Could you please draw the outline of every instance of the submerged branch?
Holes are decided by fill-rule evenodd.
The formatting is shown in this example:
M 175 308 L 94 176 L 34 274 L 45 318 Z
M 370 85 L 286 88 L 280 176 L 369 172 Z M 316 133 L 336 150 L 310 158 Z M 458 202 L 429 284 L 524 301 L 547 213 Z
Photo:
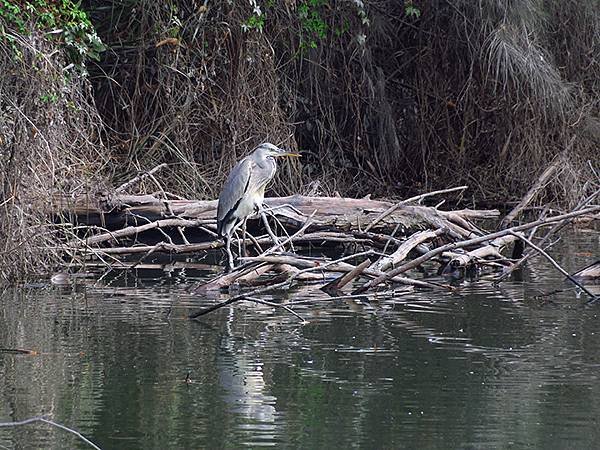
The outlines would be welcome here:
M 21 421 L 13 422 L 0 422 L 0 427 L 13 427 L 25 425 L 32 423 L 38 422 L 42 422 L 61 429 L 73 434 L 87 444 L 93 448 L 97 450 L 102 450 L 98 446 L 77 431 L 66 426 L 45 418 L 43 417 L 33 417 Z
M 534 244 L 533 242 L 522 235 L 512 232 L 511 233 L 514 237 L 519 239 L 525 242 L 537 252 L 543 256 L 560 272 L 568 279 L 577 286 L 581 289 L 589 296 L 590 296 L 591 300 L 595 300 L 597 296 L 591 292 L 582 284 L 573 277 L 556 262 L 549 254 L 539 247 Z

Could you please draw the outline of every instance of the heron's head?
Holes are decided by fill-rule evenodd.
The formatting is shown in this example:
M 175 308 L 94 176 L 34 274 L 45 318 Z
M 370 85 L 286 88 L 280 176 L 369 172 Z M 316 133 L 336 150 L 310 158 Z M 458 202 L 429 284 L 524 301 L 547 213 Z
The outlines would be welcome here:
M 278 147 L 270 143 L 262 143 L 253 152 L 262 158 L 271 157 L 275 158 L 286 157 L 298 157 L 302 156 L 298 153 L 288 151 L 284 149 Z

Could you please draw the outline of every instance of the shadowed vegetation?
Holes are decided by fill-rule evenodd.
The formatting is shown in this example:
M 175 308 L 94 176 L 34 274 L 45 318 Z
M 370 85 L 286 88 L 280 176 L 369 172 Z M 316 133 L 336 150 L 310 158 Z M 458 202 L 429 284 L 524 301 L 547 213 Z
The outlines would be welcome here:
M 597 2 L 548 1 L 416 2 L 376 1 L 223 2 L 202 4 L 186 1 L 160 3 L 145 1 L 113 3 L 111 8 L 87 5 L 108 50 L 95 70 L 94 85 L 98 105 L 106 122 L 118 133 L 110 134 L 127 169 L 144 169 L 164 161 L 174 164 L 168 175 L 170 188 L 188 195 L 214 196 L 228 168 L 258 142 L 269 140 L 305 151 L 300 180 L 283 171 L 274 190 L 288 194 L 318 179 L 324 191 L 353 195 L 397 195 L 446 186 L 450 182 L 471 184 L 477 198 L 496 202 L 518 197 L 553 158 L 569 147 L 560 183 L 550 193 L 563 200 L 581 188 L 586 175 L 576 173 L 596 154 L 598 138 L 598 48 L 599 15 Z

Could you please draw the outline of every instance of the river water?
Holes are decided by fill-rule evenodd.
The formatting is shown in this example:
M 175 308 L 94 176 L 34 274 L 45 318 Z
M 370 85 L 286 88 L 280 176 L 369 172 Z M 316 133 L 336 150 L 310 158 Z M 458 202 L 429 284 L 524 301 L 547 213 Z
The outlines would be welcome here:
M 294 309 L 309 322 L 304 325 L 281 308 L 245 303 L 223 308 L 195 322 L 185 316 L 218 300 L 188 293 L 186 289 L 194 282 L 211 275 L 200 270 L 113 272 L 75 280 L 63 287 L 42 283 L 5 290 L 0 297 L 0 347 L 34 350 L 37 354 L 0 353 L 0 423 L 42 416 L 76 430 L 103 449 L 174 449 L 275 447 L 280 448 L 333 448 L 488 449 L 493 448 L 600 449 L 600 305 L 591 305 L 544 260 L 536 259 L 524 270 L 521 281 L 509 281 L 495 287 L 486 280 L 462 282 L 457 293 L 424 290 L 385 297 L 374 302 L 329 300 L 327 295 L 306 286 L 264 298 L 276 301 L 314 300 Z M 92 448 L 74 435 L 41 422 L 0 429 L 0 449 Z M 600 233 L 582 231 L 558 243 L 551 252 L 567 270 L 573 271 L 594 261 L 600 253 Z

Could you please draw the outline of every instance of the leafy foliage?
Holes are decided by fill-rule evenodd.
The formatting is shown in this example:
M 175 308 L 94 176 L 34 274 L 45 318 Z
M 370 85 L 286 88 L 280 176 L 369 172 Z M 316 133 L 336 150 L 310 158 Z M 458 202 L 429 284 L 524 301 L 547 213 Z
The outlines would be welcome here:
M 421 15 L 421 11 L 418 7 L 414 5 L 412 1 L 409 1 L 405 3 L 404 7 L 406 16 L 410 17 L 419 18 Z
M 319 42 L 325 39 L 329 28 L 327 23 L 324 18 L 323 10 L 330 3 L 326 0 L 304 0 L 299 3 L 297 11 L 301 26 L 300 43 L 300 49 L 305 50 L 308 48 L 317 48 Z
M 5 40 L 12 44 L 15 37 L 5 28 L 13 28 L 16 33 L 27 34 L 32 30 L 36 30 L 45 33 L 50 39 L 54 39 L 66 49 L 72 63 L 80 69 L 84 69 L 86 57 L 99 61 L 100 53 L 106 49 L 97 34 L 85 11 L 80 8 L 79 4 L 70 0 L 29 0 L 25 1 L 5 0 L 0 0 L 0 18 L 7 26 L 0 28 L 0 40 Z
M 328 32 L 330 28 L 327 22 L 325 10 L 332 7 L 330 0 L 301 0 L 295 9 L 296 17 L 300 25 L 299 32 L 299 49 L 302 53 L 309 49 L 313 49 L 317 48 L 319 43 L 326 39 Z M 268 14 L 275 15 L 276 6 L 274 0 L 267 0 L 261 4 L 256 0 L 251 0 L 252 14 L 242 23 L 241 27 L 245 31 L 255 30 L 261 33 L 263 33 Z M 334 30 L 337 37 L 348 30 L 348 22 L 346 21 L 343 27 L 339 27 Z

